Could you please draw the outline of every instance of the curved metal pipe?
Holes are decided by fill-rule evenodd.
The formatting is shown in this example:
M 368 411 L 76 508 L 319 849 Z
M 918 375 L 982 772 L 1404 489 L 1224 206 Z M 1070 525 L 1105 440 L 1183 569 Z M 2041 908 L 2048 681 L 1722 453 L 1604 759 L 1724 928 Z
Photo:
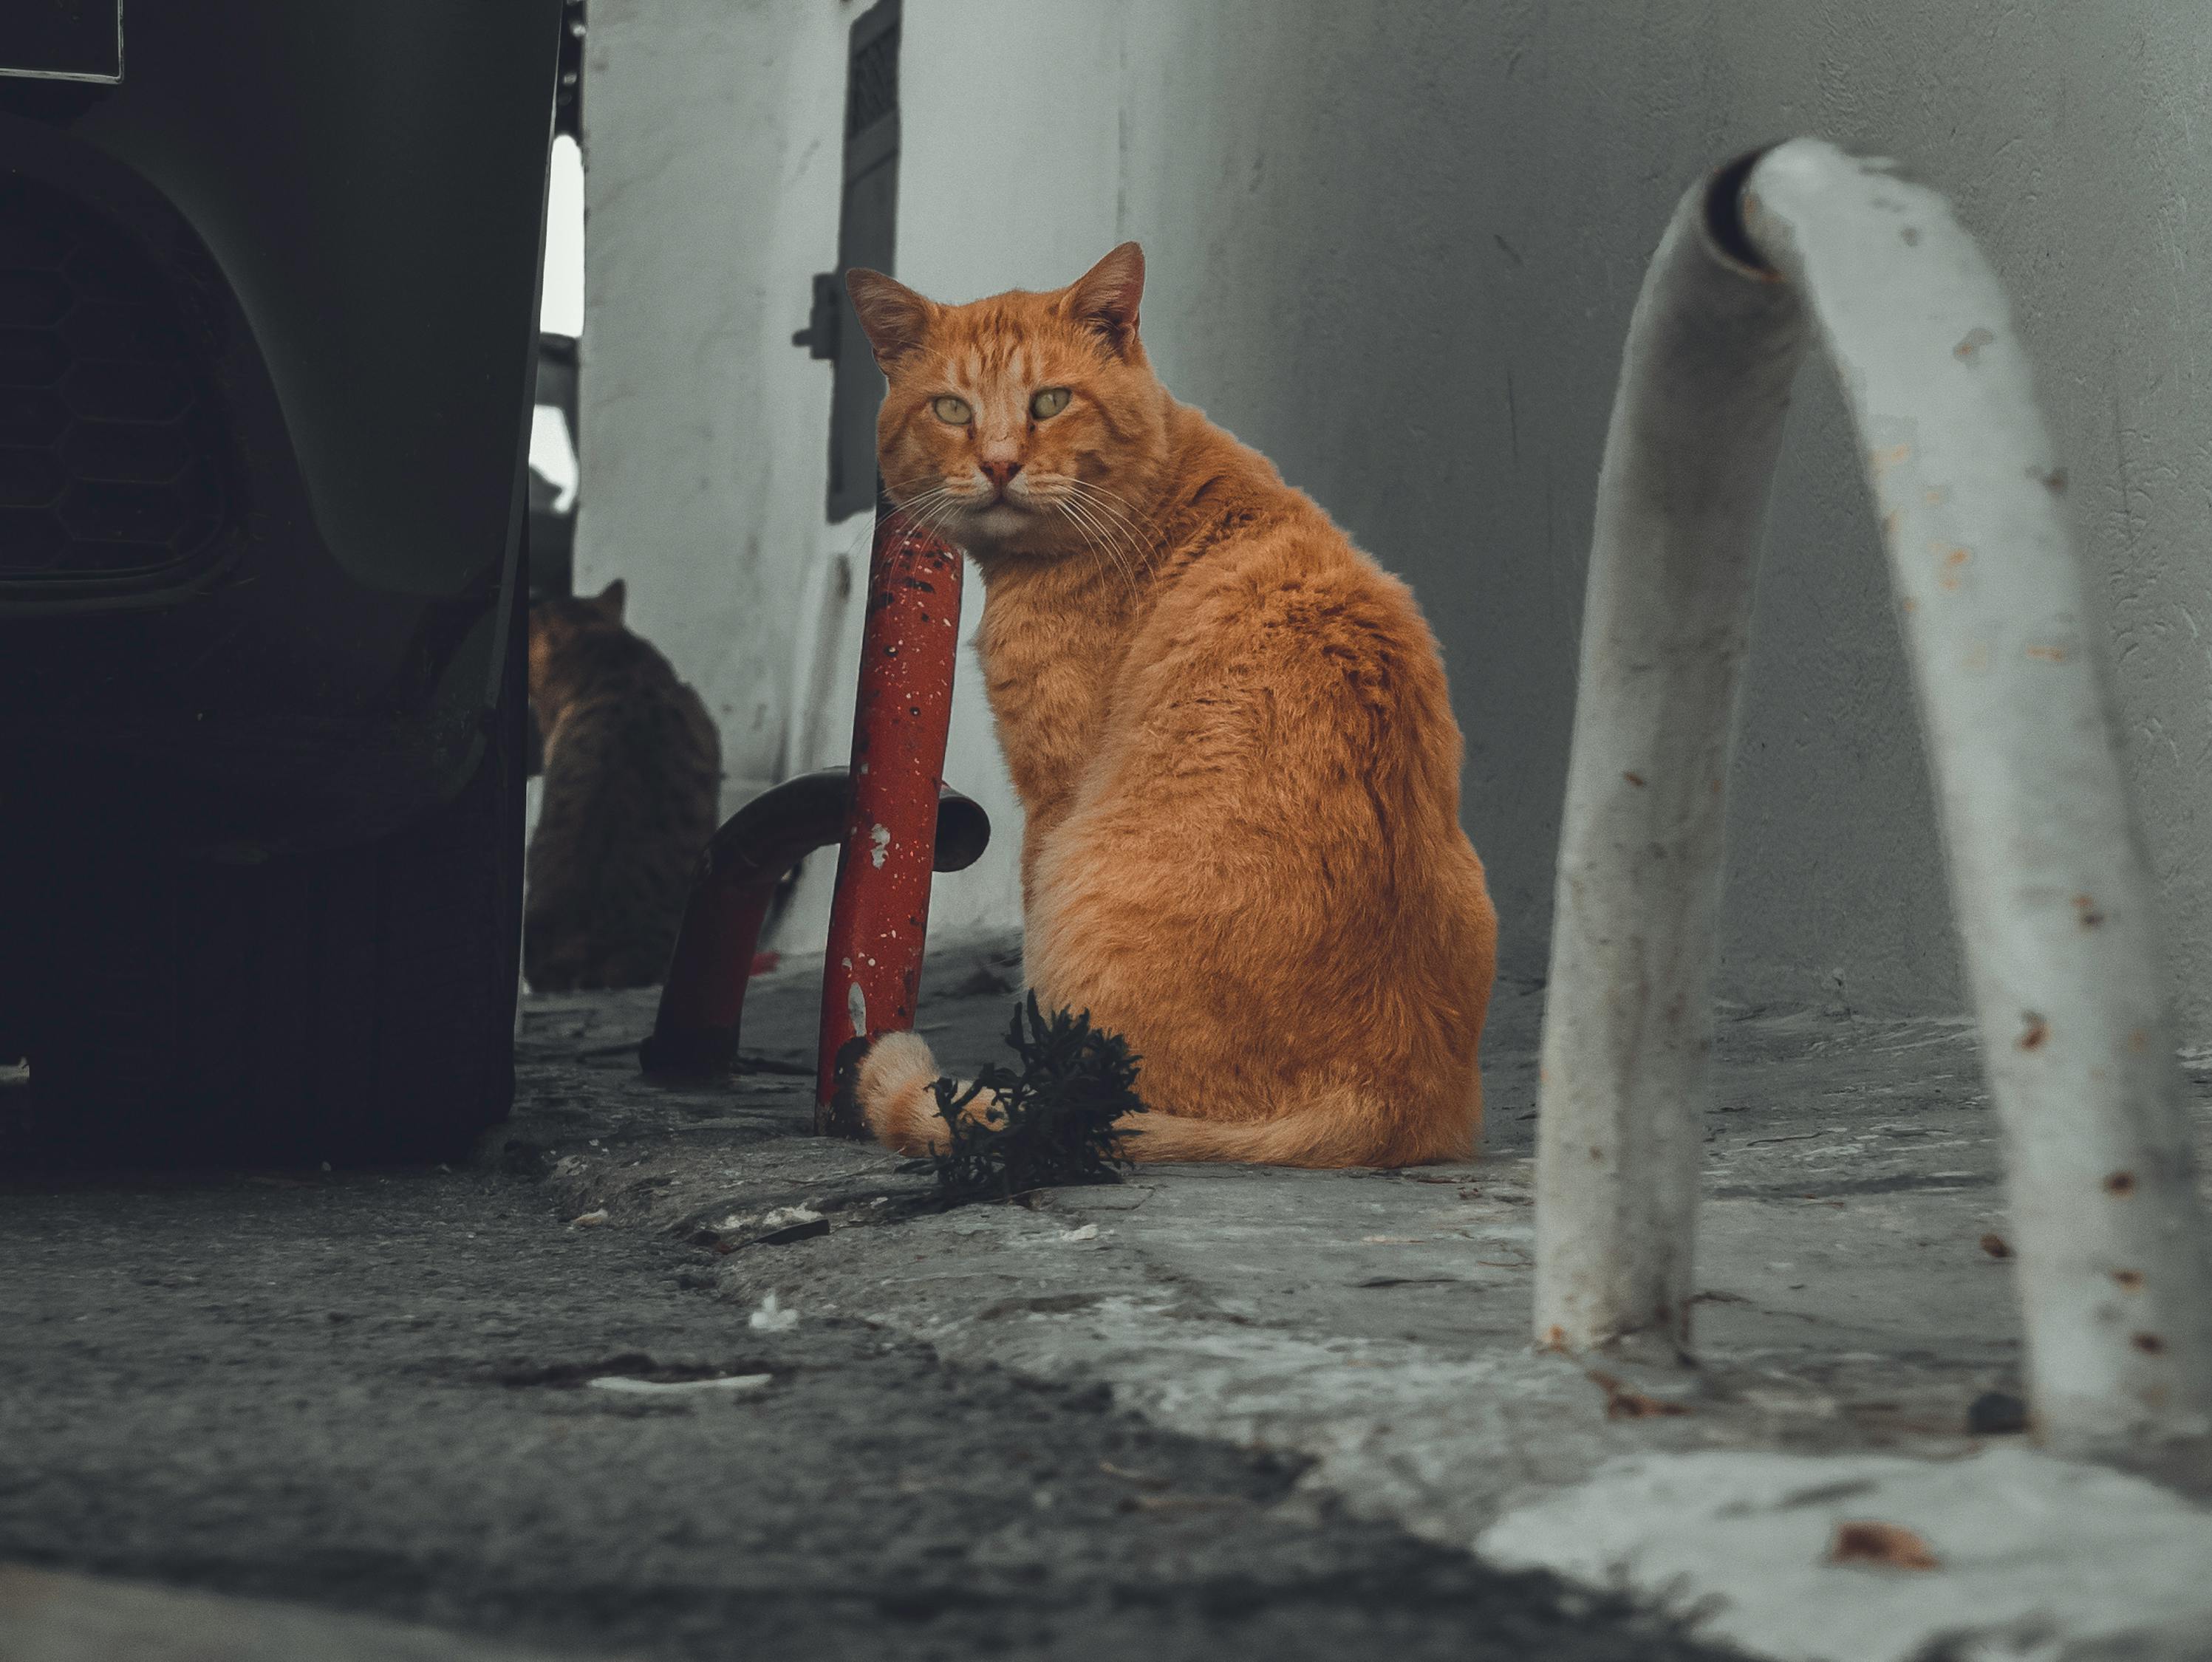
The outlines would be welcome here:
M 703 852 L 663 987 L 653 1033 L 640 1045 L 641 1065 L 649 1076 L 668 1079 L 720 1078 L 728 1074 L 738 1051 L 744 999 L 762 927 L 779 883 L 807 854 L 843 839 L 853 796 L 847 770 L 839 767 L 799 775 L 753 798 L 716 832 Z M 948 787 L 939 787 L 933 855 L 935 870 L 959 870 L 978 858 L 989 840 L 989 820 L 981 806 Z
M 2104 684 L 2051 447 L 2003 293 L 1942 196 L 1818 141 L 1797 140 L 1735 164 L 1685 197 L 1655 258 L 1632 320 L 1601 473 L 1558 885 L 1539 1133 L 1537 1334 L 1543 1344 L 1685 1350 L 1726 774 L 1759 530 L 1790 380 L 1808 335 L 1819 337 L 1842 381 L 1877 505 L 1918 696 L 1989 1081 L 2002 1125 L 2035 1424 L 2051 1441 L 2084 1447 L 2212 1432 L 2212 1251 L 2196 1198 L 2147 871 L 2111 738 Z
M 1772 276 L 1729 253 L 1712 234 L 1703 186 L 1686 196 L 1666 231 L 1633 312 L 1600 478 L 1558 878 L 1538 1119 L 1537 1321 L 1543 1343 L 1575 1349 L 1625 1343 L 1669 1356 L 1689 1344 L 1692 1231 L 1704 1115 L 1726 783 L 1763 517 L 1805 331 L 1796 300 Z

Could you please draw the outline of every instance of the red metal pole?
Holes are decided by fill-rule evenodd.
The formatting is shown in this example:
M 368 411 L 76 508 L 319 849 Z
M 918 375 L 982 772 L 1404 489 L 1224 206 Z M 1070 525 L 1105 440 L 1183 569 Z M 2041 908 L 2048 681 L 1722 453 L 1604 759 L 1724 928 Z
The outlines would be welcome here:
M 640 1060 L 647 1074 L 669 1081 L 720 1078 L 737 1064 L 748 979 L 765 967 L 757 943 L 780 882 L 799 861 L 817 848 L 842 845 L 848 819 L 849 781 L 846 768 L 837 767 L 796 776 L 752 798 L 715 833 L 702 855 L 663 986 L 653 1033 L 641 1045 Z M 989 820 L 980 805 L 946 787 L 940 792 L 933 861 L 938 870 L 957 870 L 974 863 L 988 844 Z
M 727 1074 L 736 1061 L 749 978 L 767 966 L 756 949 L 781 878 L 806 854 L 838 840 L 846 816 L 846 779 L 842 768 L 798 776 L 751 799 L 714 834 L 703 851 L 664 982 L 653 1032 L 640 1047 L 641 1062 L 647 1074 L 668 1079 L 720 1077 Z
M 837 1052 L 851 1039 L 912 1028 L 919 992 L 956 658 L 963 567 L 959 552 L 915 526 L 902 512 L 879 506 L 872 544 L 850 770 L 851 792 L 831 916 L 823 981 L 816 1116 L 817 1130 L 830 1131 Z

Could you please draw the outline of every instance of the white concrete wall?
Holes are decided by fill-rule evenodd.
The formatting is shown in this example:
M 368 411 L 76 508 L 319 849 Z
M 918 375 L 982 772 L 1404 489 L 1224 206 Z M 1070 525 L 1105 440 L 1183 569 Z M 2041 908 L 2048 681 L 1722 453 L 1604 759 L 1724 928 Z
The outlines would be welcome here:
M 2073 484 L 2070 498 L 2109 634 L 2130 772 L 2147 818 L 2188 1033 L 2212 1041 L 2212 163 L 2202 89 L 2212 82 L 2212 9 L 2179 0 L 1834 0 L 1819 8 L 1763 0 L 907 0 L 899 275 L 944 299 L 1066 281 L 1125 234 L 1148 247 L 1147 343 L 1173 389 L 1264 450 L 1419 592 L 1443 640 L 1468 743 L 1468 818 L 1501 903 L 1509 972 L 1541 973 L 1591 498 L 1620 343 L 1646 256 L 1676 195 L 1705 166 L 1753 144 L 1799 131 L 1898 156 L 1952 196 L 2015 296 Z M 823 0 L 600 0 L 594 11 L 592 266 L 586 367 L 635 364 L 586 394 L 584 571 L 665 571 L 642 588 L 682 665 L 769 756 L 805 550 L 818 548 L 827 373 L 782 343 L 803 322 L 805 278 L 834 248 L 836 81 L 849 6 Z M 1876 544 L 1833 389 L 1819 369 L 1804 379 L 1777 492 L 1735 798 L 1723 991 L 1749 1000 L 1944 1008 L 1960 996 L 1932 808 Z M 939 887 L 939 927 L 1013 917 L 1009 810 L 977 700 L 962 700 L 949 776 L 984 795 L 1001 822 L 1000 853 Z M 668 86 L 637 85 L 638 158 L 605 175 L 603 66 L 674 57 Z M 672 174 L 720 180 L 708 228 Z M 841 667 L 830 723 L 840 743 L 851 694 Z M 649 331 L 659 356 L 613 345 L 617 331 Z M 628 215 L 632 251 L 610 252 L 611 217 Z
M 792 621 L 819 554 L 830 387 L 828 368 L 789 343 L 805 318 L 810 275 L 835 263 L 846 25 L 858 5 L 769 0 L 593 0 L 586 74 L 586 319 L 580 354 L 581 476 L 575 585 L 583 592 L 626 577 L 630 620 L 701 689 L 720 726 L 731 799 L 778 776 L 791 701 Z

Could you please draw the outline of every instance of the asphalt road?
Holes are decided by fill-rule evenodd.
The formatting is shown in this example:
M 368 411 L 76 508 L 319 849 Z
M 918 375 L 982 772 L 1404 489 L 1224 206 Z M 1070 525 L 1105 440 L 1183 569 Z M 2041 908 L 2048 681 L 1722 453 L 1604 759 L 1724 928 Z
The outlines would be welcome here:
M 641 1231 L 574 1227 L 538 1177 L 467 1172 L 31 1182 L 0 1186 L 0 1558 L 409 1619 L 579 1654 L 649 1657 L 1102 1658 L 1685 1658 L 1713 1653 L 1538 1579 L 1494 1574 L 1389 1526 L 1350 1519 L 1293 1489 L 1296 1471 L 1267 1456 L 1159 1434 L 1091 1394 L 939 1364 L 926 1350 L 832 1318 L 764 1332 L 711 1290 L 712 1253 Z M 617 1392 L 585 1382 L 611 1374 L 664 1381 L 684 1374 L 771 1376 L 765 1384 L 684 1393 Z

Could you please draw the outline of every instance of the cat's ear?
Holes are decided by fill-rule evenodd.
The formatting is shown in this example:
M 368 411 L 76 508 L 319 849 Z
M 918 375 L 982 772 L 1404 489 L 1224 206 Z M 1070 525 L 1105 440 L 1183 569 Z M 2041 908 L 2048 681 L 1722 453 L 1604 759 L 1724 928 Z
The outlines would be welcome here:
M 854 308 L 878 367 L 888 374 L 898 361 L 921 345 L 937 309 L 932 301 L 885 274 L 865 268 L 852 268 L 846 273 L 846 284 Z
M 1145 258 L 1139 244 L 1129 240 L 1112 250 L 1067 291 L 1066 306 L 1069 317 L 1103 335 L 1117 353 L 1125 353 L 1136 338 L 1145 276 Z
M 618 578 L 611 581 L 591 603 L 610 621 L 618 623 L 623 622 L 626 599 L 626 581 Z

